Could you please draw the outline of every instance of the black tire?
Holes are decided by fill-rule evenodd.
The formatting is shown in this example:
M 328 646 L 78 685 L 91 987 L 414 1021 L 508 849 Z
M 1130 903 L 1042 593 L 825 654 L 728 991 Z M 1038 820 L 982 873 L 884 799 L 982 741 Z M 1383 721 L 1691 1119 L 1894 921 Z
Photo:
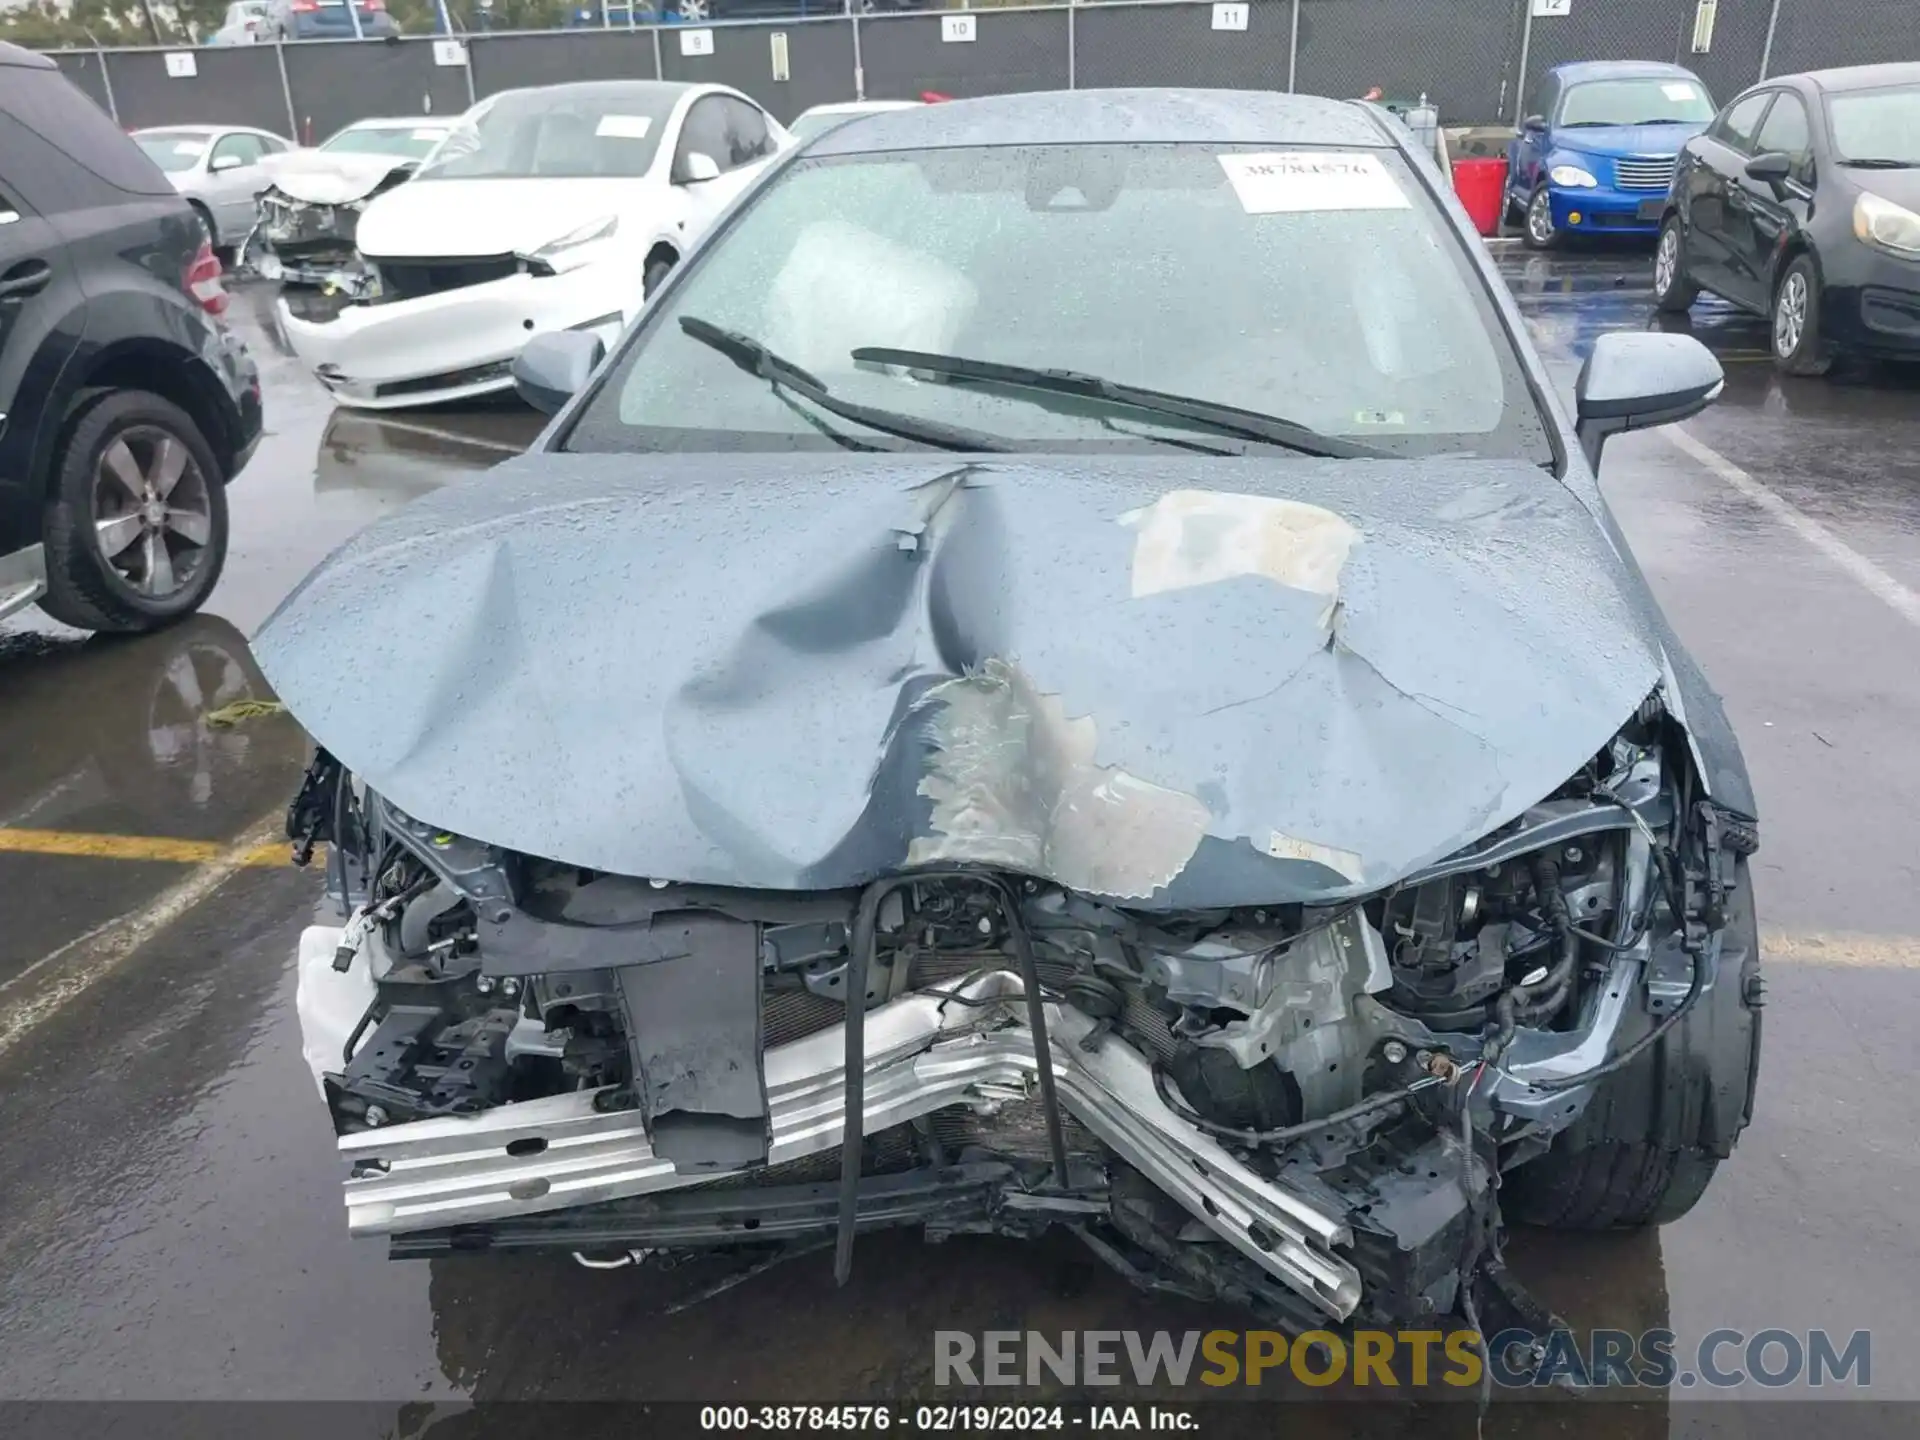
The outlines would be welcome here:
M 218 233 L 211 213 L 207 206 L 196 200 L 189 200 L 189 204 L 199 222 L 205 242 L 217 249 L 220 243 Z
M 1693 1209 L 1751 1117 L 1760 1055 L 1762 990 L 1750 878 L 1744 859 L 1737 866 L 1738 893 L 1733 897 L 1716 983 L 1681 1024 L 1626 1069 L 1603 1080 L 1579 1120 L 1556 1137 L 1549 1151 L 1503 1177 L 1500 1204 L 1510 1218 L 1550 1228 L 1592 1230 L 1637 1227 L 1674 1221 Z
M 1687 273 L 1684 227 L 1678 215 L 1669 215 L 1663 223 L 1656 246 L 1653 286 L 1655 305 L 1659 311 L 1670 314 L 1685 313 L 1700 296 L 1700 287 L 1692 282 Z M 1670 260 L 1667 253 L 1670 245 L 1672 252 Z M 1663 274 L 1667 278 L 1663 287 Z
M 98 632 L 138 633 L 158 629 L 197 611 L 214 588 L 224 564 L 228 540 L 225 474 L 193 418 L 169 401 L 148 391 L 124 390 L 102 393 L 73 414 L 57 457 L 44 537 L 49 585 L 40 607 L 60 622 Z M 133 431 L 164 434 L 184 446 L 197 472 L 204 496 L 208 537 L 191 572 L 178 588 L 156 596 L 141 592 L 103 553 L 96 523 L 96 479 L 104 453 Z
M 675 260 L 664 257 L 656 257 L 648 261 L 643 274 L 643 298 L 651 297 L 673 268 Z
M 1826 374 L 1832 366 L 1832 354 L 1822 335 L 1821 319 L 1822 291 L 1818 271 L 1810 255 L 1796 255 L 1777 279 L 1769 311 L 1771 349 L 1778 369 L 1787 376 L 1814 377 Z M 1797 311 L 1797 323 L 1789 318 Z
M 1527 248 L 1539 251 L 1549 251 L 1559 248 L 1562 238 L 1561 232 L 1552 224 L 1550 194 L 1546 185 L 1537 188 L 1529 198 L 1522 220 L 1522 237 Z

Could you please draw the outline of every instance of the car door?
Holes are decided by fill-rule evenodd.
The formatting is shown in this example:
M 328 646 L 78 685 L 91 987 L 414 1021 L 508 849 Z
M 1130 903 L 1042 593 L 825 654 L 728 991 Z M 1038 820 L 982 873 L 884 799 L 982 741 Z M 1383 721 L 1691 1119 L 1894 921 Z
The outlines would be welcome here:
M 244 236 L 253 225 L 256 192 L 266 184 L 258 163 L 266 151 L 263 136 L 243 131 L 224 134 L 211 147 L 206 163 L 208 193 L 223 243 L 233 243 Z
M 39 541 L 40 504 L 28 485 L 36 428 L 59 373 L 79 343 L 80 334 L 63 332 L 63 319 L 81 303 L 68 248 L 49 217 L 29 203 L 22 148 L 11 144 L 15 122 L 0 112 L 0 557 Z
M 1681 204 L 1686 218 L 1685 247 L 1687 269 L 1696 282 L 1738 304 L 1753 305 L 1750 286 L 1741 284 L 1742 266 L 1734 259 L 1735 231 L 1747 225 L 1744 167 L 1753 152 L 1753 140 L 1777 91 L 1770 88 L 1742 95 L 1725 108 L 1702 136 L 1688 143 L 1689 160 L 1678 173 L 1685 186 Z
M 1562 87 L 1558 76 L 1550 74 L 1544 81 L 1538 100 L 1538 108 L 1523 121 L 1510 148 L 1508 189 L 1512 203 L 1517 207 L 1525 204 L 1544 177 L 1545 164 L 1552 145 L 1551 118 L 1556 112 Z
M 1808 107 L 1800 95 L 1791 90 L 1781 90 L 1754 136 L 1753 155 L 1786 155 L 1790 168 L 1786 179 L 1774 183 L 1741 174 L 1739 185 L 1744 203 L 1735 211 L 1746 223 L 1734 227 L 1730 236 L 1730 262 L 1738 269 L 1738 284 L 1760 304 L 1771 303 L 1775 262 L 1788 237 L 1806 223 L 1816 178 L 1813 138 Z

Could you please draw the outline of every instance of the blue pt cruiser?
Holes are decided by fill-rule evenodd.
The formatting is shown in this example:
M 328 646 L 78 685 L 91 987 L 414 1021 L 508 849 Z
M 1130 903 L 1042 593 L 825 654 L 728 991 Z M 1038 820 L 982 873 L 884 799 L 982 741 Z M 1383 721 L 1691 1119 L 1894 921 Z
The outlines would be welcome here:
M 1543 82 L 1539 110 L 1527 116 L 1510 148 L 1507 202 L 1510 211 L 1523 217 L 1525 242 L 1532 248 L 1551 249 L 1567 234 L 1656 235 L 1682 146 L 1711 122 L 1717 108 L 1699 78 L 1680 66 L 1658 62 L 1595 61 L 1564 64 L 1549 71 Z

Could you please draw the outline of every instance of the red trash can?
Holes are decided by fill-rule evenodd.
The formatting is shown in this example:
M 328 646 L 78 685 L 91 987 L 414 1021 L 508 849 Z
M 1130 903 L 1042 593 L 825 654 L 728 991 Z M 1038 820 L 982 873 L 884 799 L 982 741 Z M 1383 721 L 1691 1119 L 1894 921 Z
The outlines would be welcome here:
M 1452 177 L 1457 196 L 1482 236 L 1492 236 L 1497 232 L 1502 215 L 1507 174 L 1506 157 L 1455 158 L 1452 162 Z

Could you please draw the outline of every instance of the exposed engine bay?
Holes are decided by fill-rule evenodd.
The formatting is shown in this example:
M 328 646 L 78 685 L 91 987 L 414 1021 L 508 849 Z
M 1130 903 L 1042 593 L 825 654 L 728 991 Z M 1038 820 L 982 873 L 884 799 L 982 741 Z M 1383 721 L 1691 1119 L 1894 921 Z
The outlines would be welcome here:
M 832 1245 L 844 1280 L 863 1231 L 889 1226 L 1026 1236 L 1061 1225 L 1139 1285 L 1230 1301 L 1296 1326 L 1526 1309 L 1500 1262 L 1499 1176 L 1543 1154 L 1608 1076 L 1657 1044 L 1713 988 L 1749 827 L 1702 796 L 1685 736 L 1652 696 L 1615 739 L 1557 791 L 1463 851 L 1362 899 L 1197 911 L 1148 910 L 987 866 L 929 865 L 835 892 L 751 890 L 597 872 L 496 848 L 409 817 L 320 750 L 288 817 L 299 861 L 325 843 L 330 890 L 346 919 L 303 938 L 299 1000 L 307 1053 L 339 1134 L 350 1230 L 385 1237 L 396 1258 L 485 1249 L 556 1248 L 597 1264 L 651 1263 L 679 1251 L 726 1249 L 764 1258 Z
M 271 185 L 257 197 L 256 225 L 240 248 L 239 262 L 267 279 L 292 287 L 317 288 L 323 295 L 362 298 L 373 286 L 373 275 L 355 248 L 359 221 L 369 202 L 412 177 L 416 163 L 397 164 L 370 185 L 342 183 L 339 177 L 299 173 L 286 177 L 283 184 Z

